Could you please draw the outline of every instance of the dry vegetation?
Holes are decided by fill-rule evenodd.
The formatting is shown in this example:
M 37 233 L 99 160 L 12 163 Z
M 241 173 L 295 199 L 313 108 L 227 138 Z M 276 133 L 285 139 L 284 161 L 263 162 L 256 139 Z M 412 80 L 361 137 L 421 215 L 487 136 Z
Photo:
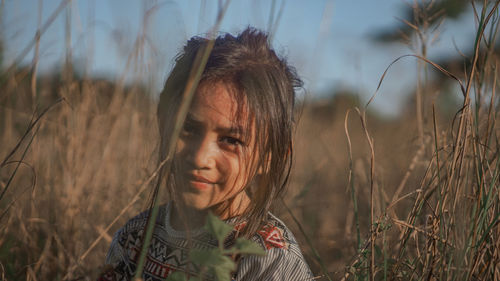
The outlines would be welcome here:
M 494 51 L 498 17 L 487 18 L 492 6 L 485 13 L 477 16 L 479 22 L 487 20 L 488 35 L 482 38 L 465 76 L 461 77 L 464 90 L 451 93 L 462 100 L 463 108 L 444 109 L 447 104 L 433 103 L 430 95 L 444 94 L 445 88 L 431 88 L 430 83 L 420 81 L 414 103 L 397 120 L 385 120 L 367 112 L 350 95 L 338 95 L 329 100 L 304 104 L 296 136 L 294 173 L 286 202 L 301 225 L 302 231 L 284 206 L 277 206 L 275 211 L 294 230 L 316 275 L 323 279 L 371 280 L 500 280 L 500 231 L 499 218 L 500 126 L 497 121 L 499 112 L 497 57 Z M 129 218 L 147 207 L 151 177 L 155 169 L 158 141 L 155 114 L 155 102 L 145 87 L 65 75 L 34 78 L 37 68 L 14 68 L 2 73 L 0 84 L 0 275 L 0 280 L 94 280 L 101 266 L 113 232 Z M 71 73 L 68 65 L 64 73 Z

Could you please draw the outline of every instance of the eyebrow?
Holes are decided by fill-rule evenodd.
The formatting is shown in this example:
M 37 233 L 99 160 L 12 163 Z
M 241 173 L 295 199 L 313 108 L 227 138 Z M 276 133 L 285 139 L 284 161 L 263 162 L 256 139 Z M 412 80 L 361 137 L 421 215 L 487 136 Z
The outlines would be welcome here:
M 246 131 L 243 126 L 237 125 L 238 126 L 224 127 L 218 127 L 214 130 L 227 134 L 236 135 L 240 136 L 244 136 Z M 196 126 L 200 126 L 204 123 L 198 119 L 196 119 L 190 112 L 186 117 L 185 123 L 190 124 L 192 124 Z
M 236 135 L 240 136 L 244 135 L 245 130 L 240 126 L 236 126 L 227 128 L 224 127 L 218 128 L 215 130 L 219 131 L 232 135 Z

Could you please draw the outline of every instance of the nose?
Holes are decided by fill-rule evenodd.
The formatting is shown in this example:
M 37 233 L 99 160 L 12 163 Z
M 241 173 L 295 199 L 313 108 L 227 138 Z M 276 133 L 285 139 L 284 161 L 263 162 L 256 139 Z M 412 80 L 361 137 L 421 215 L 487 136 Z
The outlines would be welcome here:
M 209 169 L 213 168 L 216 162 L 216 155 L 217 149 L 214 142 L 210 138 L 209 136 L 202 136 L 195 142 L 193 142 L 189 145 L 191 146 L 189 156 L 187 156 L 191 159 L 188 159 L 192 164 L 195 169 Z

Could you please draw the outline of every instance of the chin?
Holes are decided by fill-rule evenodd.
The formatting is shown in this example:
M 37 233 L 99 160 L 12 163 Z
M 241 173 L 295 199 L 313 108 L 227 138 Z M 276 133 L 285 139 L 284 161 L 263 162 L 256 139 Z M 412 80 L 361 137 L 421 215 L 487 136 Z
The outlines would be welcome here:
M 203 210 L 207 209 L 211 207 L 210 203 L 204 198 L 199 198 L 202 196 L 194 196 L 191 194 L 184 194 L 183 196 L 184 202 L 187 207 L 192 208 L 198 210 Z

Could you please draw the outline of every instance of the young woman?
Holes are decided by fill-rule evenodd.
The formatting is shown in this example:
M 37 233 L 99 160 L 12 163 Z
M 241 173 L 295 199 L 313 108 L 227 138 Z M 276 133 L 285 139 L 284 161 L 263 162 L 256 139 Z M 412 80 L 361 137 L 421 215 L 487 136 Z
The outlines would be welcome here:
M 168 189 L 171 201 L 160 209 L 143 273 L 144 280 L 162 280 L 176 270 L 196 275 L 197 268 L 189 262 L 189 249 L 207 249 L 216 246 L 214 239 L 202 229 L 207 213 L 211 212 L 236 228 L 226 243 L 237 237 L 245 237 L 254 241 L 267 251 L 265 256 L 244 256 L 237 259 L 237 269 L 233 276 L 233 280 L 310 280 L 312 276 L 293 235 L 281 221 L 269 212 L 270 207 L 282 193 L 287 183 L 292 159 L 292 134 L 294 127 L 294 113 L 295 89 L 302 84 L 294 70 L 283 58 L 278 57 L 269 44 L 266 34 L 250 27 L 237 36 L 227 34 L 216 38 L 194 96 L 175 150 L 170 171 L 162 176 L 158 186 Z M 197 54 L 210 42 L 207 38 L 195 37 L 187 42 L 166 82 L 161 94 L 157 112 L 161 139 L 160 159 L 165 159 L 176 116 Z M 101 279 L 127 280 L 134 276 L 149 213 L 145 212 L 132 219 L 115 234 L 106 262 L 113 267 Z

